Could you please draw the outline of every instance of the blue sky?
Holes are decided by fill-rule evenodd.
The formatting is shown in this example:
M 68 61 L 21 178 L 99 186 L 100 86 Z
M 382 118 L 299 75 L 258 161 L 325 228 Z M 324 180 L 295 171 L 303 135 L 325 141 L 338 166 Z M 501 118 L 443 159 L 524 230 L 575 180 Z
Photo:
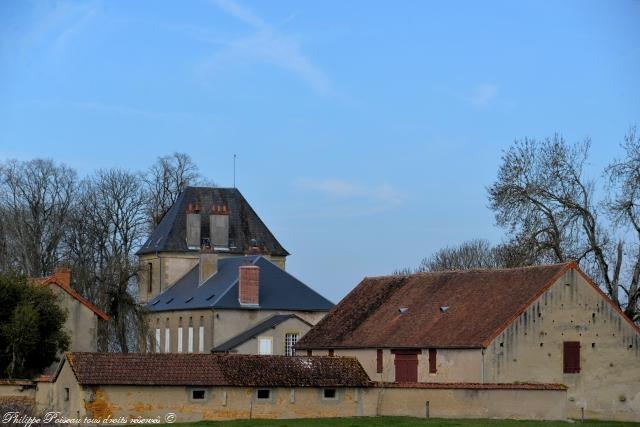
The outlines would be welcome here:
M 156 1 L 11 1 L 0 1 L 0 159 L 46 157 L 66 163 L 85 175 L 98 168 L 117 167 L 144 170 L 158 156 L 181 150 L 192 155 L 205 175 L 224 187 L 232 184 L 232 154 L 238 154 L 237 186 L 291 254 L 287 269 L 336 302 L 365 276 L 386 274 L 399 267 L 418 265 L 420 259 L 438 248 L 481 236 L 497 243 L 502 235 L 487 207 L 486 187 L 494 181 L 502 150 L 518 137 L 542 138 L 560 132 L 569 140 L 593 139 L 591 172 L 596 178 L 609 160 L 620 154 L 618 145 L 629 126 L 640 123 L 640 1 L 474 2 L 269 1 L 195 0 L 182 2 Z

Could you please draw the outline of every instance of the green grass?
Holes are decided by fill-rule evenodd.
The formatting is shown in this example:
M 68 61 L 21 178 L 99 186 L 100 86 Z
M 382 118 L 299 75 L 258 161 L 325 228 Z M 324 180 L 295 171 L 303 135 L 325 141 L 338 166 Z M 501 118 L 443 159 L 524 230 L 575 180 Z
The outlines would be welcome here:
M 193 423 L 184 423 L 172 424 L 172 426 L 215 427 L 252 427 L 256 426 L 275 427 L 405 427 L 478 427 L 486 426 L 497 427 L 561 427 L 587 425 L 606 427 L 621 427 L 640 426 L 640 423 L 631 423 L 607 421 L 587 421 L 583 424 L 578 421 L 574 424 L 560 421 L 533 421 L 499 420 L 482 419 L 478 420 L 446 419 L 425 419 L 405 417 L 358 417 L 356 418 L 337 418 L 282 420 L 256 420 L 208 421 Z

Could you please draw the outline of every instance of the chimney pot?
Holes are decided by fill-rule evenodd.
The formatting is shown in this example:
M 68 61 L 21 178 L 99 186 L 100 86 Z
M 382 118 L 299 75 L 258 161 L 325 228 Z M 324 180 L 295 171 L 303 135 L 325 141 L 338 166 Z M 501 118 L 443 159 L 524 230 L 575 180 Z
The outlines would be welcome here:
M 60 268 L 56 268 L 53 275 L 57 283 L 64 286 L 70 287 L 71 281 L 71 269 L 66 267 L 58 267 Z

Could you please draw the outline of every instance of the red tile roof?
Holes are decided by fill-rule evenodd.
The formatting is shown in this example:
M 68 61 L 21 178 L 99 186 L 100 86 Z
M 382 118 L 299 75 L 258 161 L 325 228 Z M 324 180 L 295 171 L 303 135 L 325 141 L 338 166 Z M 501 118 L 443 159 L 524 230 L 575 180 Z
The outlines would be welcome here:
M 562 384 L 534 383 L 394 383 L 386 382 L 382 383 L 378 382 L 373 385 L 379 388 L 406 388 L 429 389 L 464 389 L 477 390 L 481 389 L 490 390 L 567 390 L 567 386 Z
M 357 387 L 370 385 L 370 380 L 361 365 L 355 358 L 333 357 L 266 356 L 246 355 L 190 354 L 93 353 L 67 353 L 67 359 L 79 383 L 85 385 L 180 385 L 195 386 L 300 387 L 314 386 L 321 387 Z
M 53 275 L 41 278 L 33 279 L 34 282 L 44 286 L 55 285 L 95 313 L 96 316 L 103 320 L 108 320 L 109 316 L 98 308 L 88 300 L 82 296 L 70 286 L 70 281 L 71 271 L 68 269 L 58 269 Z
M 421 273 L 405 276 L 390 276 L 366 278 L 324 318 L 299 341 L 296 347 L 300 349 L 335 348 L 483 348 L 487 345 L 565 272 L 576 267 L 574 263 L 508 269 L 456 271 Z

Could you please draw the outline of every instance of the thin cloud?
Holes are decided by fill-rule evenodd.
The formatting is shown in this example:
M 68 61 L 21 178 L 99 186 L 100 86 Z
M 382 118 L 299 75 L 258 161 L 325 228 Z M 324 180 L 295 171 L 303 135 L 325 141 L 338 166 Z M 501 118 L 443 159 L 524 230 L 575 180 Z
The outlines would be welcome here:
M 295 183 L 296 188 L 322 193 L 333 198 L 347 198 L 351 199 L 356 198 L 365 199 L 396 205 L 401 203 L 403 198 L 399 191 L 390 185 L 385 183 L 372 186 L 368 186 L 353 182 L 341 179 L 316 179 L 300 178 Z
M 253 31 L 252 35 L 229 41 L 222 41 L 218 38 L 209 40 L 209 42 L 226 46 L 226 49 L 219 53 L 205 65 L 207 69 L 223 68 L 229 61 L 238 60 L 247 60 L 267 63 L 292 73 L 309 85 L 314 92 L 323 95 L 331 94 L 331 84 L 325 72 L 303 53 L 300 44 L 292 36 L 281 31 L 264 20 L 250 9 L 232 0 L 213 0 L 214 5 L 225 13 L 250 27 Z
M 485 108 L 494 102 L 498 94 L 498 85 L 486 83 L 482 83 L 475 86 L 472 90 L 470 96 L 463 97 L 469 102 L 476 108 Z

